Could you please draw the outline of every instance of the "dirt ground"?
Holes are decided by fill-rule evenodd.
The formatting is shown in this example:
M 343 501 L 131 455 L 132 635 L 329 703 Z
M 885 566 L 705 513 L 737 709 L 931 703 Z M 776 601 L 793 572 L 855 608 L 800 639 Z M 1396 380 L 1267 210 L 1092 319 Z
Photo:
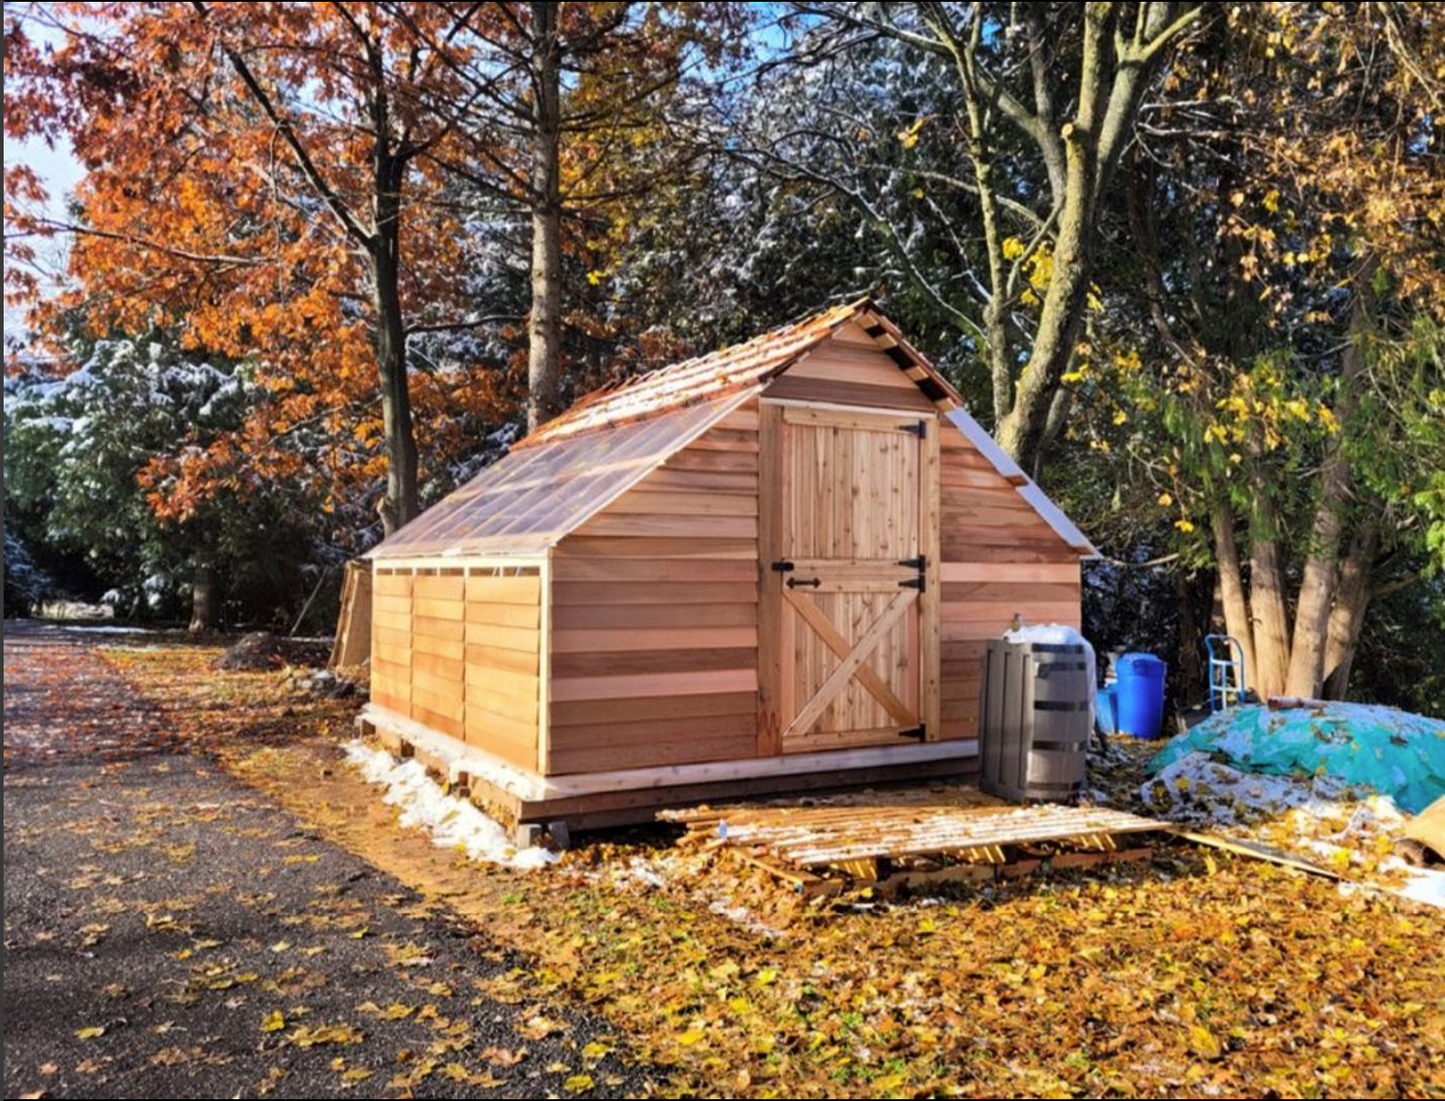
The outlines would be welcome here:
M 408 893 L 397 918 L 484 933 L 482 952 L 468 945 L 456 960 L 484 1004 L 572 1017 L 565 1076 L 535 1083 L 539 1091 L 566 1092 L 584 1072 L 596 1088 L 634 1089 L 643 1078 L 656 1094 L 758 1096 L 1440 1096 L 1445 1087 L 1445 978 L 1439 914 L 1222 854 L 1166 845 L 1150 863 L 951 890 L 893 903 L 857 893 L 840 901 L 805 905 L 764 877 L 709 853 L 679 851 L 664 828 L 587 838 L 553 867 L 531 874 L 475 865 L 395 822 L 395 812 L 341 760 L 356 702 L 287 693 L 285 673 L 217 673 L 218 648 L 114 639 L 93 653 L 131 689 L 130 714 L 186 766 L 286 811 L 308 853 L 344 848 L 368 874 Z M 66 719 L 70 691 L 54 699 L 42 749 L 80 722 L 125 745 L 104 712 Z M 6 712 L 6 802 L 37 749 L 34 734 L 12 741 Z M 359 1086 L 362 1093 L 402 1094 L 409 1084 L 379 1073 Z M 594 1033 L 616 1050 L 592 1069 L 585 1054 Z M 12 1086 L 10 1025 L 6 1017 L 6 1086 Z M 110 853 L 85 858 L 110 875 Z M 333 1046 L 324 1055 L 351 1059 L 354 1048 Z M 419 898 L 430 918 L 406 918 Z M 11 816 L 6 814 L 6 863 L 11 860 Z

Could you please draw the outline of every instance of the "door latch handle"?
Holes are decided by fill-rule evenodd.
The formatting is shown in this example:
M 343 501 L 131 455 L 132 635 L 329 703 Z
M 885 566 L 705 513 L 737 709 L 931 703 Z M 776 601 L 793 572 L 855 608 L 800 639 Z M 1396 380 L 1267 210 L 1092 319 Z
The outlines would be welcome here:
M 789 588 L 804 587 L 819 588 L 821 585 L 821 579 L 817 578 L 807 579 L 800 579 L 789 577 L 785 583 Z

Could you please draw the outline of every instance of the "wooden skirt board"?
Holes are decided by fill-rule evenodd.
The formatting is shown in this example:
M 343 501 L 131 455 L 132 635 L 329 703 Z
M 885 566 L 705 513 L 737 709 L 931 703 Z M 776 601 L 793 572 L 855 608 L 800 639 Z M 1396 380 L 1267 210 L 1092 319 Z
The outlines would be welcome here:
M 935 613 L 932 600 L 923 600 L 931 515 L 928 505 L 928 437 L 937 421 L 908 412 L 891 413 L 763 402 L 760 428 L 763 469 L 759 532 L 764 571 L 759 623 L 763 702 L 761 753 L 792 753 L 898 743 L 906 731 L 922 736 L 927 656 L 922 641 Z

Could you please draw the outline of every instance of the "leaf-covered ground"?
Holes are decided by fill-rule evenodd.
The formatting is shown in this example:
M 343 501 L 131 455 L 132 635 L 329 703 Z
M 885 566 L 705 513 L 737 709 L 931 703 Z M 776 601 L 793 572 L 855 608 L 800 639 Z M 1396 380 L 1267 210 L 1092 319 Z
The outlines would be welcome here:
M 351 704 L 287 694 L 279 674 L 216 674 L 214 648 L 113 646 L 104 659 L 156 706 L 167 730 L 293 811 L 317 837 L 338 843 L 517 953 L 519 968 L 476 970 L 483 996 L 508 1005 L 577 997 L 591 1004 L 666 1092 L 763 1096 L 829 1095 L 1438 1096 L 1445 1087 L 1445 979 L 1439 915 L 1386 899 L 1342 895 L 1333 885 L 1224 855 L 1171 846 L 1149 866 L 1067 874 L 891 904 L 857 896 L 839 905 L 802 907 L 770 883 L 707 854 L 678 852 L 661 829 L 590 840 L 545 872 L 523 873 L 474 865 L 397 826 L 375 792 L 340 762 L 338 743 L 351 736 Z
M 524 963 L 464 920 L 308 828 L 263 793 L 241 783 L 168 734 L 173 712 L 154 713 L 86 643 L 51 633 L 13 632 L 7 623 L 5 646 L 4 906 L 4 1083 L 6 1096 L 323 1096 L 359 1094 L 442 1096 L 631 1095 L 647 1087 L 643 1073 L 618 1061 L 614 1031 L 598 1016 L 561 997 L 496 998 L 487 989 Z

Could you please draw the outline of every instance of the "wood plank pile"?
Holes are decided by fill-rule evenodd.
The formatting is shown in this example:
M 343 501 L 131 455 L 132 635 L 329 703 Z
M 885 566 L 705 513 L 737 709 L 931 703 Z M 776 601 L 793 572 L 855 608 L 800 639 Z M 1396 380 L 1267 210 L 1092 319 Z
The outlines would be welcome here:
M 681 843 L 718 849 L 745 863 L 763 869 L 807 896 L 824 896 L 867 885 L 884 894 L 951 881 L 976 881 L 1113 862 L 1149 860 L 1153 853 L 1147 835 L 1173 830 L 1168 823 L 1106 808 L 1058 806 L 867 805 L 702 807 L 660 812 L 658 818 L 687 827 Z

